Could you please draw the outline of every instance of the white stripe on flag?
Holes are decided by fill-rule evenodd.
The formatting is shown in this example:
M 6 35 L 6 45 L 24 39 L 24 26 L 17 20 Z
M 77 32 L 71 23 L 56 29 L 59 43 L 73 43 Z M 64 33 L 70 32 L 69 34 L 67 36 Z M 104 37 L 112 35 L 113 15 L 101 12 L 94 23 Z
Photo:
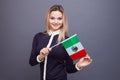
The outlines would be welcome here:
M 69 55 L 71 55 L 81 50 L 84 49 L 81 43 L 79 42 L 70 47 L 65 50 L 67 51 Z M 73 51 L 72 48 L 74 46 L 75 46 L 79 49 L 75 52 Z

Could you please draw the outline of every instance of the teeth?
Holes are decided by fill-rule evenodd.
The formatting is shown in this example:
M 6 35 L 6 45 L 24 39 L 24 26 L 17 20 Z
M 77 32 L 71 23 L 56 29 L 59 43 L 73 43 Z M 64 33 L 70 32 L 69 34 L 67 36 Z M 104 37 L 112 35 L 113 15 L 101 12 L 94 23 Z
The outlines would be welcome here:
M 58 26 L 58 24 L 53 24 L 53 26 Z

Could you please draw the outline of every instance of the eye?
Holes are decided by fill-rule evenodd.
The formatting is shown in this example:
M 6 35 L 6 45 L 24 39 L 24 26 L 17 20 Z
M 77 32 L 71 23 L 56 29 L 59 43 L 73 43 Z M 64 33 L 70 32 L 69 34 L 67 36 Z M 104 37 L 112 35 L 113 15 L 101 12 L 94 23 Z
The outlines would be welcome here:
M 52 20 L 56 19 L 54 17 L 50 17 L 51 21 Z
M 56 19 L 61 20 L 63 19 L 60 17 Z

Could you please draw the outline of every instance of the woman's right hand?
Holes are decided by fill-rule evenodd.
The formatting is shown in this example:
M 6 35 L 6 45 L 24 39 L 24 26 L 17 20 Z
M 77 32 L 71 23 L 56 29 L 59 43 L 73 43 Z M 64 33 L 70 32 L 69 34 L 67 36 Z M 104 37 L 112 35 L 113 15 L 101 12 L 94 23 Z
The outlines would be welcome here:
M 43 61 L 44 58 L 48 55 L 51 50 L 51 48 L 44 47 L 46 48 L 41 49 L 39 55 L 38 54 L 39 61 Z
M 46 47 L 40 50 L 40 54 L 44 55 L 45 58 L 49 53 L 51 50 L 51 48 L 48 48 Z

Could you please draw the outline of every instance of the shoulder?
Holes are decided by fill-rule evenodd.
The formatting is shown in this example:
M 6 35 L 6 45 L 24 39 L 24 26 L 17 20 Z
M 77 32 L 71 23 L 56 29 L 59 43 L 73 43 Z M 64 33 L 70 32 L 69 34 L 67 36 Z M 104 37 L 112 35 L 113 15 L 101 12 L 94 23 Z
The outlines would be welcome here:
M 42 38 L 44 36 L 48 34 L 45 32 L 39 32 L 35 34 L 34 39 Z
M 41 36 L 41 37 L 45 35 L 47 35 L 47 33 L 45 32 L 40 32 L 36 33 L 34 37 L 38 37 Z

